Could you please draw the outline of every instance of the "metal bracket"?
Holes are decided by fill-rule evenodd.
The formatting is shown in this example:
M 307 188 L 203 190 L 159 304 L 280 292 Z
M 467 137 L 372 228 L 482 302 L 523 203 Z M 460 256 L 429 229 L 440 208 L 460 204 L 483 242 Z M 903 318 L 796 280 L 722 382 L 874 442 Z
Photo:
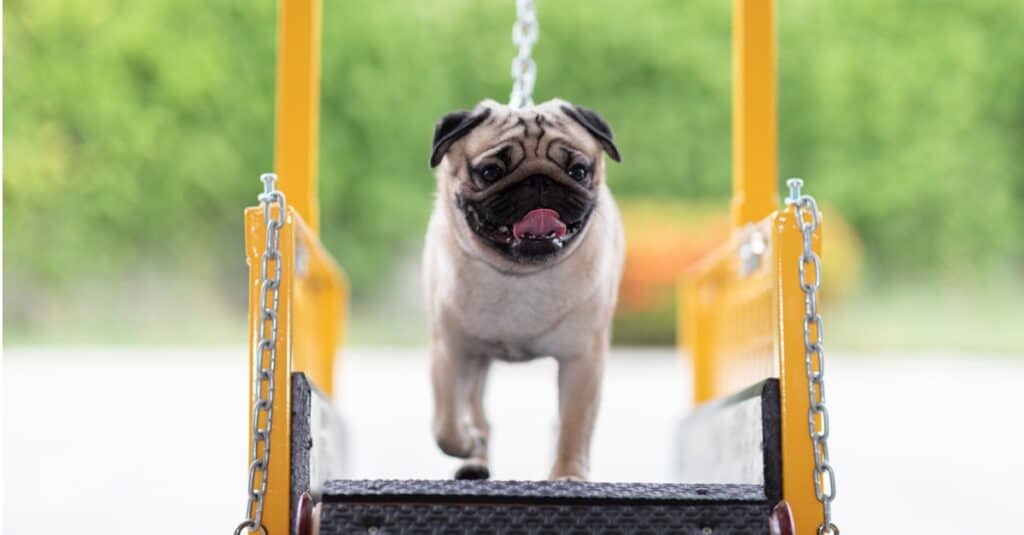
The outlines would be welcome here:
M 739 269 L 741 276 L 745 277 L 750 275 L 759 269 L 768 250 L 768 244 L 764 232 L 756 225 L 752 224 L 748 224 L 739 231 L 740 245 L 738 249 L 739 263 Z

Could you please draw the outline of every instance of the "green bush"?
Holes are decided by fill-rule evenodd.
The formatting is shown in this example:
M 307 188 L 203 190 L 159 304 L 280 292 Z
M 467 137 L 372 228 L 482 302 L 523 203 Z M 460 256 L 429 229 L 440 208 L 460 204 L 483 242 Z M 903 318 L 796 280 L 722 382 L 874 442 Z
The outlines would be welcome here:
M 5 277 L 10 282 L 54 289 L 71 287 L 83 278 L 126 276 L 145 265 L 185 272 L 212 272 L 234 282 L 242 271 L 241 210 L 256 199 L 259 173 L 272 168 L 275 13 L 273 2 L 179 0 L 158 2 L 20 0 L 4 2 Z M 992 0 L 929 3 L 928 7 L 878 0 L 832 3 L 809 0 L 779 0 L 781 176 L 802 174 L 815 194 L 840 209 L 861 234 L 876 272 L 962 276 L 980 265 L 995 269 L 1021 266 L 1024 196 L 1024 47 L 1018 45 L 1024 3 Z M 372 2 L 325 2 L 320 168 L 323 239 L 350 272 L 358 296 L 371 296 L 385 283 L 398 252 L 418 246 L 432 201 L 433 179 L 426 165 L 432 126 L 438 116 L 488 97 L 507 99 L 513 2 L 379 0 Z M 725 199 L 730 185 L 730 3 L 719 0 L 680 1 L 541 0 L 538 99 L 560 96 L 598 109 L 614 127 L 626 162 L 613 168 L 612 182 L 617 194 Z M 243 285 L 230 282 L 223 291 L 243 295 Z

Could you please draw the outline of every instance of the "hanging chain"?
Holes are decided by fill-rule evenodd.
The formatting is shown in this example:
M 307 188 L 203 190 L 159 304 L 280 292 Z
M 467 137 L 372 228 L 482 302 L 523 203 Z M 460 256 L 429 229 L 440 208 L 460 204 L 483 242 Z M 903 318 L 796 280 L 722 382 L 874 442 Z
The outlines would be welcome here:
M 800 193 L 804 182 L 797 177 L 786 181 L 791 191 L 786 203 L 794 206 L 803 241 L 803 250 L 799 262 L 799 274 L 800 286 L 805 296 L 805 314 L 803 325 L 806 373 L 808 378 L 809 400 L 808 422 L 814 457 L 813 480 L 816 498 L 822 504 L 823 520 L 817 529 L 817 535 L 839 535 L 839 529 L 831 520 L 831 506 L 836 494 L 836 487 L 834 471 L 830 463 L 828 446 L 829 428 L 829 415 L 825 402 L 825 377 L 822 320 L 818 307 L 818 291 L 821 287 L 822 275 L 820 258 L 812 249 L 813 236 L 820 223 L 820 215 L 814 198 Z M 813 279 L 808 279 L 808 270 L 813 271 Z
M 539 27 L 534 0 L 516 0 L 517 19 L 513 27 L 512 36 L 514 44 L 518 47 L 518 54 L 513 60 L 511 66 L 511 74 L 513 78 L 513 87 L 511 92 L 509 106 L 515 109 L 534 106 L 532 95 L 536 79 L 536 64 L 532 57 L 532 49 L 539 37 Z
M 275 189 L 276 174 L 266 173 L 261 176 L 265 191 L 257 197 L 262 204 L 266 226 L 266 247 L 261 259 L 260 314 L 260 334 L 253 356 L 257 370 L 252 384 L 253 394 L 250 461 L 248 477 L 248 497 L 246 509 L 246 519 L 235 528 L 234 534 L 251 533 L 268 534 L 262 520 L 269 471 L 273 406 L 275 387 L 274 381 L 276 361 L 279 291 L 282 273 L 282 259 L 279 247 L 280 231 L 285 222 L 286 204 L 284 194 Z M 277 216 L 273 218 L 271 209 L 276 204 Z

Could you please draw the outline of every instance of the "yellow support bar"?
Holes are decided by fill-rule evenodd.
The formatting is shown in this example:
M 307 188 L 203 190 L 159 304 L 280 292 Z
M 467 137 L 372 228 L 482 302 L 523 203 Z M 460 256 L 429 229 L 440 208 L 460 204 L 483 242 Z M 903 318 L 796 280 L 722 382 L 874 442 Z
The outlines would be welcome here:
M 731 217 L 734 228 L 762 220 L 775 210 L 778 202 L 777 183 L 776 62 L 774 20 L 774 0 L 733 0 L 733 136 L 733 195 L 731 207 Z
M 290 206 L 295 207 L 314 235 L 319 235 L 319 208 L 317 196 L 317 158 L 320 76 L 321 0 L 280 0 L 279 5 L 279 23 L 274 166 L 280 180 L 279 189 L 284 192 Z

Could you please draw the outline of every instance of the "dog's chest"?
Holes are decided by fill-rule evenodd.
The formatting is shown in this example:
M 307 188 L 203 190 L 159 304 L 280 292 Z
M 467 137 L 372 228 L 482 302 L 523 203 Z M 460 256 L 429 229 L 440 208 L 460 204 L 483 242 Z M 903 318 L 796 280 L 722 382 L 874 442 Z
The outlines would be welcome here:
M 518 341 L 526 342 L 554 331 L 579 306 L 584 288 L 568 274 L 558 267 L 532 275 L 516 276 L 505 275 L 483 266 L 470 265 L 463 268 L 471 271 L 458 279 L 465 283 L 454 293 L 452 305 L 458 309 L 465 329 L 479 338 L 516 346 Z M 511 354 L 507 357 L 514 360 L 528 357 Z M 514 348 L 510 347 L 510 353 L 515 353 Z

